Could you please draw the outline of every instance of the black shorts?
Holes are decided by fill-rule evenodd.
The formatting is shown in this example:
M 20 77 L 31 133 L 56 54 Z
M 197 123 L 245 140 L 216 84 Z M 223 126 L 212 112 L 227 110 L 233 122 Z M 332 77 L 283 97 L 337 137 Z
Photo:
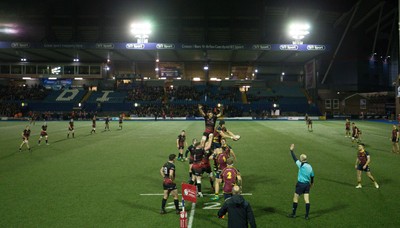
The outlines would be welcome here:
M 370 168 L 368 165 L 365 170 L 364 168 L 363 170 L 363 166 L 365 165 L 358 164 L 357 166 L 357 170 L 368 172 L 370 172 Z
M 184 146 L 179 146 L 178 149 L 181 150 L 179 149 L 184 149 Z
M 299 195 L 306 194 L 308 194 L 310 190 L 310 185 L 309 183 L 305 183 L 297 182 L 295 190 L 295 193 Z
M 223 178 L 219 175 L 221 175 L 222 171 L 223 170 L 217 170 L 215 173 L 215 178 L 219 179 Z
M 212 171 L 211 167 L 208 163 L 208 165 L 204 165 L 203 168 L 203 173 L 208 173 L 209 175 Z
M 177 189 L 176 184 L 170 179 L 166 178 L 165 180 L 164 178 L 163 185 L 163 189 L 166 190 L 172 191 L 173 190 Z

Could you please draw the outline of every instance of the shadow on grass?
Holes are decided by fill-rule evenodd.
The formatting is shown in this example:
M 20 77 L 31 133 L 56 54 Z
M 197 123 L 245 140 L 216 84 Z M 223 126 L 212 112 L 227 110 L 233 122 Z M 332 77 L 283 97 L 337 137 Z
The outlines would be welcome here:
M 355 186 L 354 183 L 349 183 L 336 180 L 329 179 L 325 178 L 319 178 L 319 180 L 331 182 L 336 183 L 341 185 L 354 187 Z
M 17 153 L 19 153 L 19 152 L 17 149 L 16 152 L 10 153 L 12 154 L 5 155 L 1 157 L 0 156 L 0 160 L 3 160 L 9 158 L 13 156 Z
M 134 209 L 141 210 L 145 210 L 149 212 L 150 213 L 159 214 L 160 212 L 158 207 L 150 207 L 146 205 L 141 204 L 137 204 L 137 203 L 133 201 L 121 200 L 117 200 L 117 202 L 127 207 Z M 171 213 L 175 213 L 175 210 L 171 211 L 167 211 L 167 213 L 169 212 Z M 161 203 L 161 200 L 160 201 Z
M 244 186 L 246 192 L 250 192 L 254 190 L 254 187 L 252 186 L 267 184 L 277 184 L 278 182 L 274 179 L 259 175 L 247 175 L 243 177 L 245 184 L 245 188 Z
M 329 208 L 317 210 L 315 211 L 310 210 L 310 217 L 316 218 L 317 217 L 318 217 L 331 213 L 341 210 L 342 210 L 348 207 L 348 206 L 349 205 L 340 203 L 338 204 L 333 206 Z

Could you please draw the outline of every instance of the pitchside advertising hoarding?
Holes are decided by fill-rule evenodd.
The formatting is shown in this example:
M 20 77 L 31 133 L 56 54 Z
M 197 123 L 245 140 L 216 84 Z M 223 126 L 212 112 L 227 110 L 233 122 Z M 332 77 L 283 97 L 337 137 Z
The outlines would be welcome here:
M 303 52 L 312 51 L 329 51 L 330 47 L 328 45 L 320 44 L 226 44 L 222 45 L 214 44 L 193 44 L 171 43 L 51 43 L 29 42 L 0 42 L 0 49 L 56 49 L 102 49 L 111 50 L 115 49 L 136 50 L 249 50 L 272 51 L 305 51 Z

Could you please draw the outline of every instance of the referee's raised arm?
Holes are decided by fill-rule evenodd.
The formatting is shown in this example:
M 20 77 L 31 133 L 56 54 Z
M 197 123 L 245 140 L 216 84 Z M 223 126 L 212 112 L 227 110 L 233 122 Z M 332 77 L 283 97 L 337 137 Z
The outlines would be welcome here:
M 295 145 L 293 144 L 291 144 L 290 149 L 291 154 L 294 161 L 295 162 L 298 160 L 294 153 L 294 150 L 293 152 Z

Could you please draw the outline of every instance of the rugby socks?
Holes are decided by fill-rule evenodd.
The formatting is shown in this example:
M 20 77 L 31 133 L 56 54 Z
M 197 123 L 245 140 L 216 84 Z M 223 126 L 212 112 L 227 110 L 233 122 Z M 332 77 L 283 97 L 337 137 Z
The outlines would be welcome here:
M 305 217 L 308 217 L 310 208 L 310 203 L 306 203 L 306 213 Z
M 179 200 L 175 199 L 177 200 L 174 200 L 174 203 L 176 210 L 179 210 Z
M 167 199 L 162 198 L 164 199 L 162 199 L 162 204 L 161 208 L 164 209 L 166 205 Z
M 292 211 L 292 215 L 295 215 L 296 213 L 297 208 L 298 204 L 299 203 L 293 203 Z

